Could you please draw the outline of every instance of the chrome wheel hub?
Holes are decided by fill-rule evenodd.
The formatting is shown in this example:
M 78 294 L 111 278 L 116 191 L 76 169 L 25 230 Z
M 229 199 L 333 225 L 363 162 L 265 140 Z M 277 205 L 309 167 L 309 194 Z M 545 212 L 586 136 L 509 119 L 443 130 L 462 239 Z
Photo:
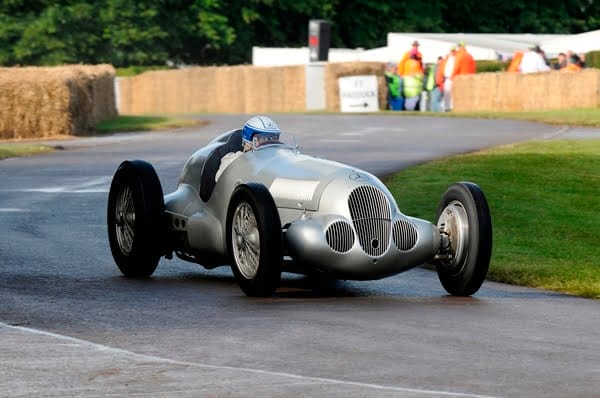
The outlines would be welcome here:
M 437 225 L 439 230 L 443 235 L 444 246 L 442 249 L 444 254 L 448 255 L 448 258 L 443 259 L 441 263 L 447 268 L 460 273 L 461 270 L 458 265 L 463 264 L 467 255 L 469 228 L 467 212 L 464 207 L 460 202 L 455 200 L 449 203 L 443 210 L 438 220 Z

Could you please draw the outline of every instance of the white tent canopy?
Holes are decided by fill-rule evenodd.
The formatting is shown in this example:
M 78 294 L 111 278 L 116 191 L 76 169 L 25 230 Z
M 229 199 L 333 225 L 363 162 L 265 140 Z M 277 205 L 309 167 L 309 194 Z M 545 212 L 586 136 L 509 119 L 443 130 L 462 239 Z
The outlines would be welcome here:
M 570 35 L 546 40 L 540 43 L 541 47 L 546 53 L 554 55 L 570 50 L 576 53 L 586 53 L 592 51 L 600 50 L 600 30 L 596 30 L 575 35 Z
M 388 46 L 392 57 L 397 58 L 410 48 L 412 42 L 417 39 L 421 44 L 420 49 L 426 62 L 434 62 L 437 56 L 447 54 L 451 46 L 463 41 L 468 50 L 476 60 L 506 58 L 512 55 L 516 51 L 524 51 L 532 45 L 539 45 L 548 57 L 555 57 L 558 53 L 570 50 L 577 53 L 585 53 L 591 51 L 600 50 L 600 30 L 597 30 L 574 35 L 532 34 L 438 34 L 412 33 L 388 33 Z
M 404 53 L 410 49 L 413 41 L 419 41 L 424 62 L 429 63 L 435 62 L 438 56 L 444 56 L 449 52 L 450 48 L 460 42 L 464 42 L 468 50 L 476 60 L 490 60 L 505 59 L 513 55 L 515 51 L 523 51 L 533 45 L 539 45 L 546 53 L 547 57 L 555 57 L 558 53 L 570 50 L 576 53 L 584 53 L 600 49 L 600 29 L 575 35 L 533 34 L 471 34 L 459 33 L 455 34 L 435 33 L 388 33 L 387 40 L 387 46 L 368 50 L 362 49 L 329 49 L 329 62 L 365 61 L 398 62 Z M 300 65 L 309 63 L 309 51 L 307 47 L 299 48 L 275 48 L 253 47 L 253 64 L 259 66 L 271 66 Z

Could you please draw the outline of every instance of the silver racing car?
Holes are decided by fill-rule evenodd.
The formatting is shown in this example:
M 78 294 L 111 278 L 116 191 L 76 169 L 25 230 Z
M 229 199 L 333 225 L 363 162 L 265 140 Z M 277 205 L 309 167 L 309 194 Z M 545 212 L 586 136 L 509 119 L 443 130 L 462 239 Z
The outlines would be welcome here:
M 434 264 L 443 287 L 452 295 L 472 295 L 479 289 L 488 271 L 492 245 L 492 225 L 487 201 L 481 189 L 473 183 L 462 182 L 451 185 L 442 196 L 434 223 L 405 215 L 399 209 L 391 193 L 377 177 L 355 167 L 302 154 L 296 147 L 279 142 L 279 128 L 270 118 L 258 116 L 250 119 L 243 128 L 222 134 L 192 155 L 183 168 L 176 191 L 164 196 L 157 174 L 150 164 L 141 160 L 123 161 L 115 173 L 110 189 L 107 216 L 109 244 L 115 261 L 124 276 L 145 277 L 153 273 L 161 257 L 173 258 L 173 253 L 179 258 L 210 268 L 229 264 L 241 289 L 249 296 L 265 296 L 273 294 L 284 271 L 349 280 L 373 280 L 393 275 L 426 263 Z

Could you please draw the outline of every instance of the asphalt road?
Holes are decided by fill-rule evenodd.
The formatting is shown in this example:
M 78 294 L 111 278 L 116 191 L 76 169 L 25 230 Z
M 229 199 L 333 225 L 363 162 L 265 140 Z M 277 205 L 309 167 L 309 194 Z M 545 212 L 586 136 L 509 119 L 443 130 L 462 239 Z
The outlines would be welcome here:
M 105 223 L 107 193 L 112 174 L 123 159 L 141 158 L 154 163 L 166 193 L 172 191 L 185 158 L 219 132 L 240 127 L 248 116 L 209 116 L 210 126 L 173 133 L 135 134 L 62 142 L 67 150 L 34 157 L 0 161 L 0 396 L 400 396 L 404 397 L 457 396 L 538 396 L 591 397 L 600 395 L 600 303 L 544 291 L 487 282 L 473 298 L 447 297 L 433 272 L 419 269 L 375 282 L 313 282 L 287 273 L 274 298 L 245 298 L 226 267 L 211 271 L 177 260 L 162 260 L 152 279 L 132 280 L 121 277 L 109 253 Z M 524 140 L 571 136 L 576 138 L 586 133 L 526 122 L 384 116 L 323 116 L 283 115 L 275 117 L 289 142 L 296 140 L 304 152 L 356 165 L 380 175 L 429 159 Z

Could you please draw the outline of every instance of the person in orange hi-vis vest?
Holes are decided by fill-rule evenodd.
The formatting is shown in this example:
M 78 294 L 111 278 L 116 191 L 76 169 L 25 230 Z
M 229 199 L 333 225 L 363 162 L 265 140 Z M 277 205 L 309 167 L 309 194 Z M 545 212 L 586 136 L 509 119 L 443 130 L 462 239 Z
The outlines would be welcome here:
M 456 52 L 455 59 L 454 69 L 452 74 L 452 78 L 458 75 L 467 74 L 472 74 L 476 72 L 476 64 L 471 54 L 467 52 L 465 46 L 464 42 L 458 43 L 458 48 Z
M 417 58 L 420 64 L 421 72 L 423 72 L 422 58 L 422 54 L 418 51 L 419 46 L 419 42 L 415 40 L 412 44 L 412 48 L 404 54 L 398 64 L 398 75 L 402 77 L 406 75 L 405 67 L 407 62 L 410 58 L 410 56 L 414 54 Z
M 423 90 L 423 86 L 424 76 L 422 63 L 415 53 L 411 53 L 408 60 L 406 62 L 404 67 L 403 88 L 403 92 L 405 99 L 405 110 L 409 110 L 411 111 L 416 109 Z

